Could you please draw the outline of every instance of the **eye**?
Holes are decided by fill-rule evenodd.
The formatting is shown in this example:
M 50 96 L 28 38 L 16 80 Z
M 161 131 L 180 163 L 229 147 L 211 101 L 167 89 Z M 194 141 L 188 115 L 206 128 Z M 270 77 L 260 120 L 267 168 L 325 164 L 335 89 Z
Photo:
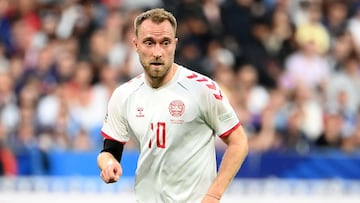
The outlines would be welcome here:
M 150 46 L 154 43 L 152 41 L 148 40 L 143 43 L 147 46 Z
M 167 46 L 171 44 L 172 43 L 168 40 L 165 40 L 162 44 L 165 46 Z

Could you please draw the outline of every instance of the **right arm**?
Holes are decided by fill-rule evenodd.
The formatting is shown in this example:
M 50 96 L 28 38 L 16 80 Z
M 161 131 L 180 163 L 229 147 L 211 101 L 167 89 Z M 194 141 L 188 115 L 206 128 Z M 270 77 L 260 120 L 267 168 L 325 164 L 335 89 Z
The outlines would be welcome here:
M 102 179 L 105 183 L 112 183 L 118 181 L 120 177 L 122 174 L 122 169 L 120 163 L 121 158 L 124 144 L 115 140 L 105 139 L 104 141 L 104 145 L 103 149 L 97 158 L 98 166 L 101 172 L 100 175 Z
M 112 183 L 118 181 L 122 173 L 122 169 L 120 163 L 124 145 L 129 139 L 129 135 L 127 129 L 126 123 L 127 123 L 126 119 L 123 115 L 124 109 L 126 109 L 126 101 L 128 97 L 131 93 L 134 88 L 134 85 L 137 87 L 138 83 L 142 81 L 139 80 L 138 82 L 126 83 L 115 89 L 109 101 L 106 115 L 104 119 L 103 125 L 101 129 L 101 133 L 104 138 L 104 143 L 103 148 L 97 158 L 97 163 L 99 168 L 101 172 L 100 175 L 102 179 L 105 183 Z M 130 87 L 129 84 L 133 84 Z

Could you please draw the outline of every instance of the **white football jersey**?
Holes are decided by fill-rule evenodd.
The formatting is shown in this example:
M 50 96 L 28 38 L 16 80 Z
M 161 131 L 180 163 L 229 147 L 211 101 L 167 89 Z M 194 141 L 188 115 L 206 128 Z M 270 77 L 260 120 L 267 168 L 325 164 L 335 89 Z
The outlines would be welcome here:
M 225 136 L 229 134 L 240 125 L 237 117 L 227 98 L 221 91 L 216 83 L 207 77 L 179 65 L 177 71 L 171 81 L 166 85 L 156 89 L 149 86 L 145 80 L 144 73 L 117 88 L 114 92 L 109 102 L 107 115 L 102 128 L 102 133 L 104 137 L 123 142 L 133 139 L 140 151 L 136 174 L 135 191 L 137 201 L 147 203 L 200 202 L 216 175 L 215 136 Z

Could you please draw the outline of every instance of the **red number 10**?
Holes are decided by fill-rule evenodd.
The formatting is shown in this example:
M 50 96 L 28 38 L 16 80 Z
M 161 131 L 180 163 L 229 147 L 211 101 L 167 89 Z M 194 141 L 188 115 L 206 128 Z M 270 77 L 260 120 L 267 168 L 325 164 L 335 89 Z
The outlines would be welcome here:
M 151 130 L 154 131 L 155 131 L 156 135 L 155 140 L 156 138 L 156 144 L 158 148 L 164 148 L 166 147 L 165 142 L 166 144 L 166 123 L 164 122 L 158 122 L 155 127 L 157 128 L 155 129 L 154 130 L 154 125 L 155 124 L 151 123 Z M 151 148 L 152 146 L 152 140 L 150 139 L 148 147 Z

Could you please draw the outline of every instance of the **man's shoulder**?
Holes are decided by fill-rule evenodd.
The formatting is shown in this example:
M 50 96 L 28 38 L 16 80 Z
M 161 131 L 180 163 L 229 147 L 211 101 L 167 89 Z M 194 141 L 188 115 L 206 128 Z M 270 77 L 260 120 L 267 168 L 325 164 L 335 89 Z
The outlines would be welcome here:
M 128 95 L 135 91 L 144 84 L 144 74 L 142 73 L 126 82 L 122 83 L 121 85 L 116 88 L 115 93 L 117 94 Z
M 207 83 L 210 83 L 214 81 L 209 77 L 185 67 L 182 67 L 182 75 L 180 83 L 181 82 L 186 83 L 189 85 L 200 88 L 204 87 Z
M 209 77 L 200 73 L 191 70 L 187 68 L 183 68 L 181 80 L 179 82 L 188 89 L 196 91 L 198 93 L 203 93 L 207 94 L 208 93 L 214 94 L 219 94 L 220 90 L 220 89 L 217 83 Z

